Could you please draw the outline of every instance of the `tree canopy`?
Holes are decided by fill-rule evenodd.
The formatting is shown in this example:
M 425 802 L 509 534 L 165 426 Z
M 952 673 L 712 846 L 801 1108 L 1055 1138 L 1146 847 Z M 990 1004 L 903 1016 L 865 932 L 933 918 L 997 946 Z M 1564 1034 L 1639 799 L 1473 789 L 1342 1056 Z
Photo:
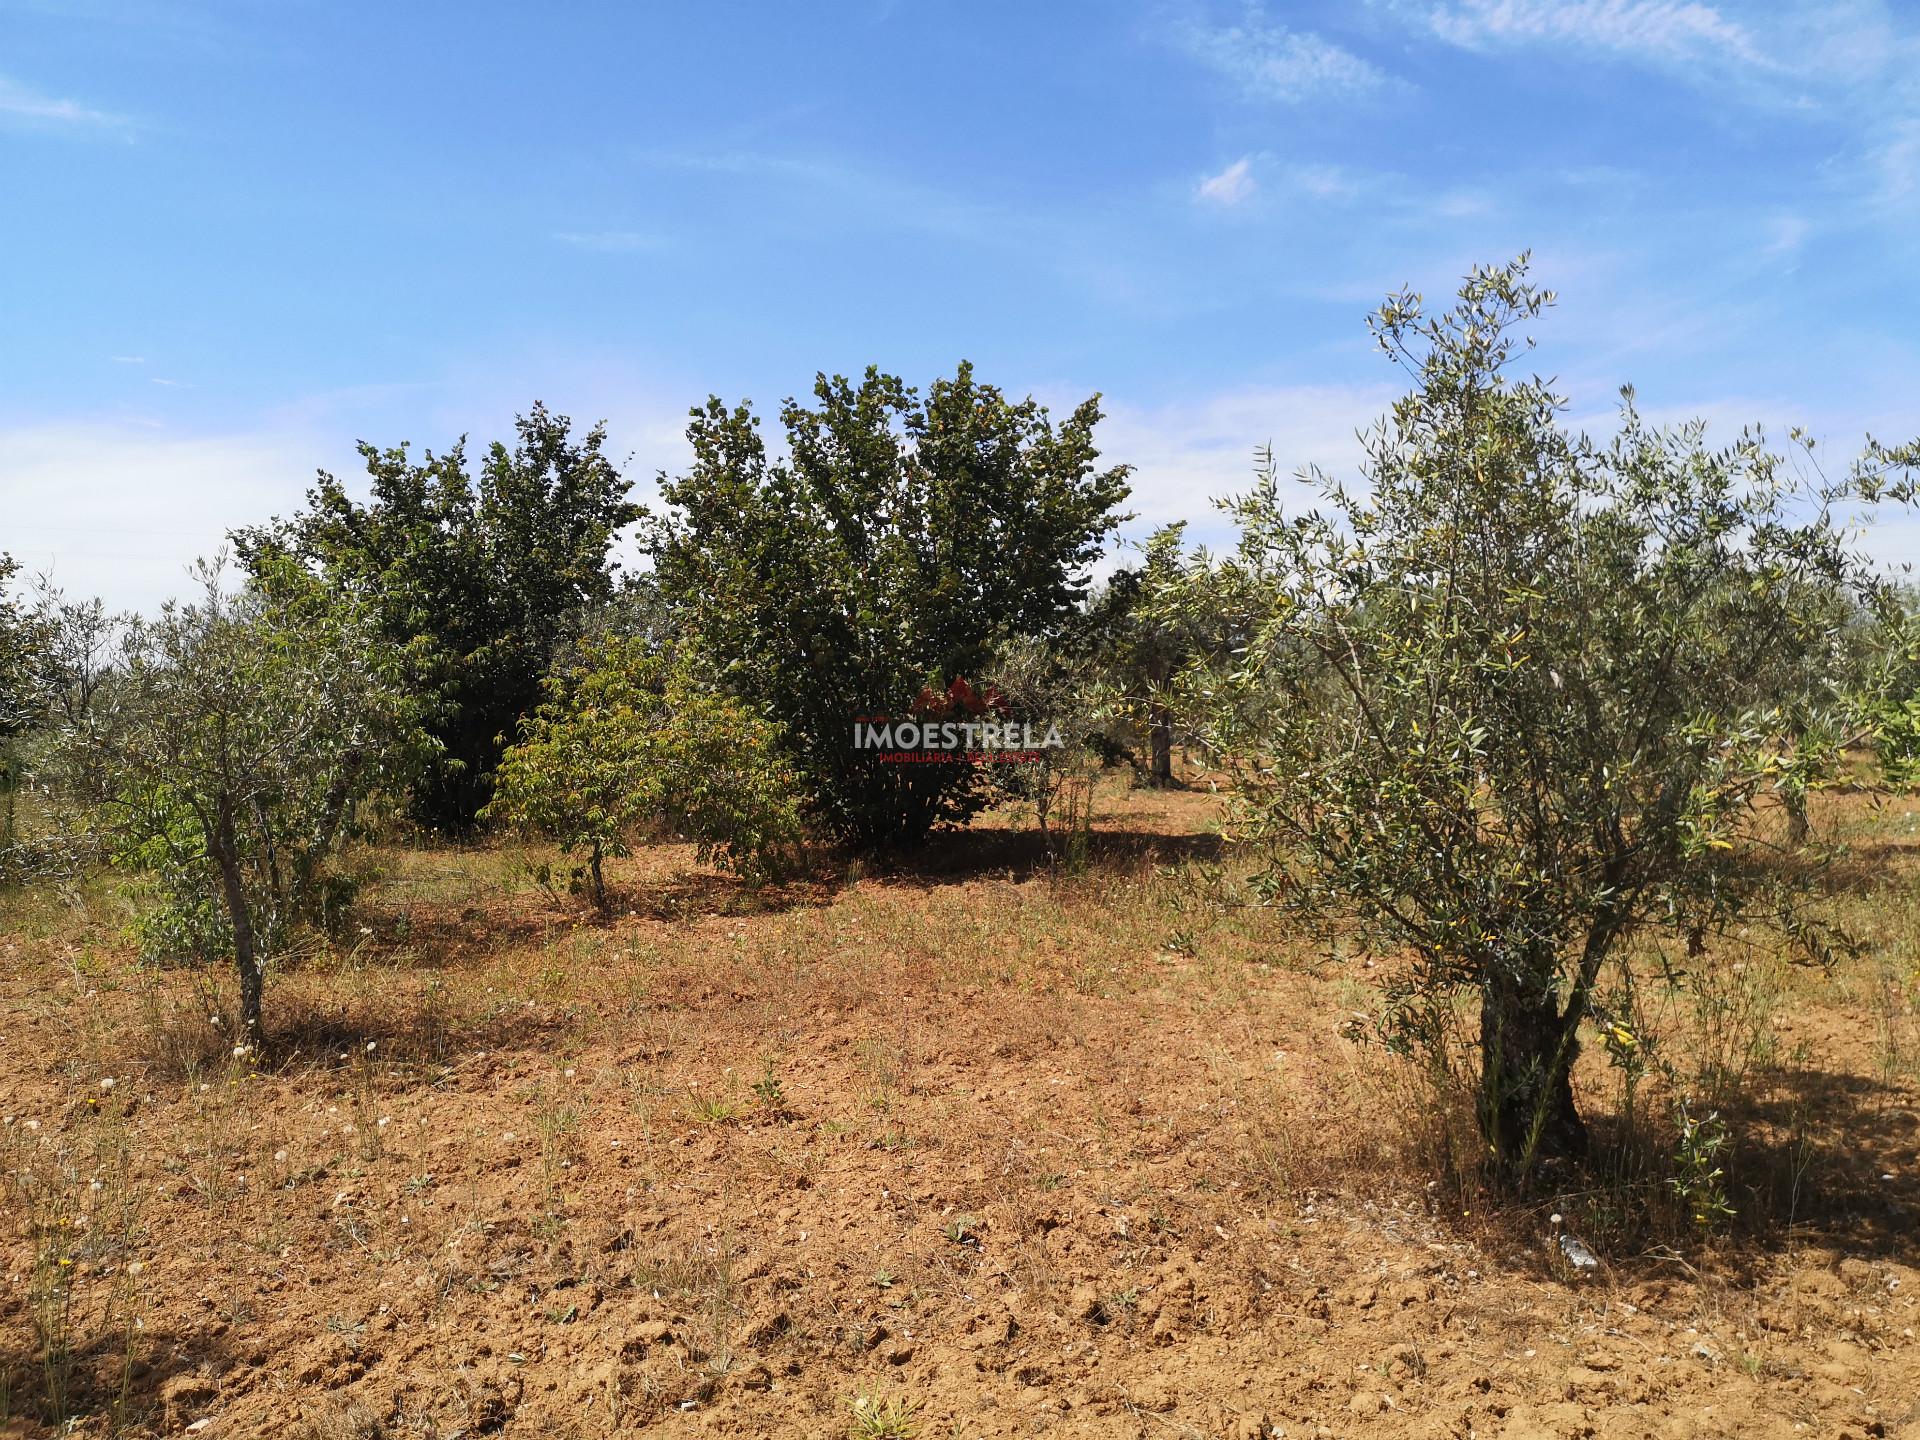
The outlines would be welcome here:
M 868 850 L 912 845 L 938 822 L 964 819 L 986 801 L 974 767 L 961 763 L 889 765 L 851 743 L 855 717 L 903 713 L 920 690 L 982 675 L 1014 637 L 1044 642 L 1074 621 L 1087 590 L 1089 568 L 1120 519 L 1128 469 L 1101 466 L 1092 433 L 1101 413 L 1093 398 L 1057 425 L 1034 400 L 1011 401 L 964 365 L 922 394 L 873 368 L 858 382 L 818 376 L 811 407 L 791 399 L 781 409 L 788 456 L 771 458 L 752 410 L 713 399 L 691 414 L 692 469 L 661 485 L 668 509 L 650 529 L 656 583 L 728 691 L 783 725 L 783 742 L 819 820 L 837 837 Z
M 470 472 L 463 441 L 445 453 L 414 460 L 405 444 L 384 450 L 361 444 L 372 495 L 363 503 L 351 497 L 342 481 L 323 473 L 294 520 L 236 533 L 240 555 L 259 573 L 277 554 L 291 555 L 322 577 L 333 591 L 367 605 L 381 636 L 405 654 L 413 687 L 429 700 L 427 726 L 439 755 L 415 782 L 411 806 L 419 822 L 456 835 L 471 829 L 490 792 L 492 772 L 522 717 L 540 701 L 542 678 L 573 614 L 614 594 L 617 567 L 610 553 L 615 536 L 641 513 L 626 497 L 630 486 L 603 452 L 604 426 L 575 438 L 570 420 L 536 405 L 516 422 L 517 443 L 491 443 L 475 476 Z
M 1769 804 L 1833 686 L 1840 630 L 1878 583 L 1843 520 L 1851 507 L 1893 494 L 1884 455 L 1831 480 L 1772 451 L 1756 432 L 1711 450 L 1698 423 L 1665 430 L 1645 423 L 1626 391 L 1618 435 L 1601 445 L 1562 426 L 1563 400 L 1543 381 L 1511 375 L 1522 331 L 1553 299 L 1527 279 L 1525 263 L 1473 272 L 1452 309 L 1430 316 L 1414 294 L 1392 296 L 1372 322 L 1381 348 L 1410 374 L 1414 386 L 1368 436 L 1365 485 L 1351 489 L 1310 471 L 1321 507 L 1292 513 L 1270 462 L 1252 492 L 1232 505 L 1240 544 L 1192 594 L 1209 606 L 1223 587 L 1251 605 L 1251 643 L 1199 665 L 1185 684 L 1212 742 L 1237 758 L 1246 785 L 1242 832 L 1265 856 L 1261 888 L 1274 903 L 1377 954 L 1409 957 L 1389 986 L 1388 1034 L 1441 1060 L 1455 993 L 1478 996 L 1480 1121 L 1499 1170 L 1521 1178 L 1542 1158 L 1580 1154 L 1587 1138 L 1568 1083 L 1582 1024 L 1603 1010 L 1602 979 L 1632 934 L 1671 935 L 1696 955 L 1714 933 L 1770 917 L 1817 953 L 1822 941 L 1758 854 L 1773 841 Z

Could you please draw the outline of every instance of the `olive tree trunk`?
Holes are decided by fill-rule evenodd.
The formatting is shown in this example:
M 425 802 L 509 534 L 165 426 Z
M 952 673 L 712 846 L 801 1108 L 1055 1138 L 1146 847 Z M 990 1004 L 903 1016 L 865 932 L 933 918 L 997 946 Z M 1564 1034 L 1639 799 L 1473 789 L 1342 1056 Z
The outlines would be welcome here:
M 233 935 L 235 964 L 240 988 L 241 1021 L 245 1042 L 258 1047 L 264 1039 L 262 1015 L 263 999 L 263 975 L 242 874 L 231 800 L 223 796 L 219 802 L 212 840 L 213 856 L 219 871 Z
M 1561 1010 L 1553 983 L 1532 966 L 1514 973 L 1501 966 L 1488 975 L 1482 986 L 1479 1122 L 1499 1170 L 1511 1178 L 1522 1179 L 1540 1159 L 1577 1159 L 1586 1155 L 1588 1136 L 1574 1103 L 1570 1077 L 1579 1046 L 1571 1037 L 1575 1022 Z
M 604 915 L 610 910 L 603 874 L 603 847 L 598 839 L 591 841 L 589 863 L 591 893 L 593 902 L 597 910 Z
M 1173 732 L 1172 712 L 1165 704 L 1155 703 L 1149 709 L 1149 734 L 1151 750 L 1150 781 L 1155 787 L 1167 787 L 1173 784 L 1172 762 Z

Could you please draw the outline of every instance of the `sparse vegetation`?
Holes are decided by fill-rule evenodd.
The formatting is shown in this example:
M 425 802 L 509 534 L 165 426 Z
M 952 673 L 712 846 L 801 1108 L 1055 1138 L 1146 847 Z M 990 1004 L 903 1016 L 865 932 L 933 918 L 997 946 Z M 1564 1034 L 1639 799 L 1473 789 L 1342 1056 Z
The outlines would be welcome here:
M 1102 589 L 1089 572 L 1124 493 L 1125 467 L 1098 468 L 1092 401 L 1060 424 L 961 373 L 921 397 L 875 371 L 782 411 L 791 454 L 770 459 L 750 413 L 712 403 L 693 416 L 694 471 L 666 485 L 650 577 L 616 588 L 608 545 L 633 512 L 600 443 L 537 409 L 473 481 L 461 458 L 369 451 L 370 502 L 325 479 L 303 517 L 243 535 L 251 579 L 140 621 L 43 593 L 1 609 L 0 735 L 13 796 L 5 845 L 71 840 L 54 863 L 0 867 L 0 1430 L 29 1437 L 267 1433 L 375 1440 L 650 1431 L 869 1436 L 1435 1434 L 1899 1433 L 1920 1390 L 1915 902 L 1920 825 L 1903 787 L 1911 604 L 1857 565 L 1837 524 L 1841 504 L 1902 496 L 1920 452 L 1877 448 L 1832 486 L 1747 439 L 1723 451 L 1627 416 L 1609 447 L 1565 434 L 1546 385 L 1509 379 L 1510 332 L 1546 300 L 1510 267 L 1477 273 L 1446 317 L 1394 298 L 1377 331 L 1417 384 L 1376 436 L 1365 495 L 1328 488 L 1330 514 L 1282 514 L 1273 464 L 1238 510 L 1245 542 L 1215 557 L 1167 527 Z M 1025 771 L 881 763 L 846 744 L 855 713 L 900 704 L 1058 724 L 1067 744 Z

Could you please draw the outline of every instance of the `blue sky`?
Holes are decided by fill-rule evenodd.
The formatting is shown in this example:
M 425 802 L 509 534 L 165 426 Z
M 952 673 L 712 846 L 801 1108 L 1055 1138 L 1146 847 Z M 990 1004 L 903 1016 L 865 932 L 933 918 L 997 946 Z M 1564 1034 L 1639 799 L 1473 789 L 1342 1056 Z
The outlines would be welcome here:
M 710 391 L 773 408 L 820 369 L 854 371 L 873 361 L 920 384 L 969 357 L 995 384 L 1063 407 L 1095 389 L 1107 396 L 1106 452 L 1135 465 L 1142 521 L 1208 514 L 1207 498 L 1244 485 L 1251 450 L 1270 438 L 1283 465 L 1350 463 L 1353 428 L 1384 408 L 1397 374 L 1369 347 L 1361 318 L 1384 291 L 1408 283 L 1439 299 L 1468 265 L 1532 248 L 1538 277 L 1563 293 L 1536 357 L 1598 426 L 1627 379 L 1653 414 L 1807 425 L 1843 457 L 1867 430 L 1896 439 L 1920 430 L 1920 7 L 1856 0 L 1814 6 L 1637 0 L 1360 0 L 1339 4 L 1229 3 L 415 4 L 0 1 L 0 549 L 119 605 L 152 606 L 229 527 L 295 508 L 317 466 L 346 470 L 355 438 L 442 446 L 463 431 L 490 439 L 536 397 L 582 420 L 604 418 L 637 479 L 680 464 L 682 416 Z

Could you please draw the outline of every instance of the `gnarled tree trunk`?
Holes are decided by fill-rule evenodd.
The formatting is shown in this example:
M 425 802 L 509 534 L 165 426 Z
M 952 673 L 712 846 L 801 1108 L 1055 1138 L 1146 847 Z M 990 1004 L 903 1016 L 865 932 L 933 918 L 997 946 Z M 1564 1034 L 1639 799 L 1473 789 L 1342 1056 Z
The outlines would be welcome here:
M 1497 1169 L 1510 1179 L 1520 1181 L 1542 1159 L 1584 1157 L 1588 1136 L 1572 1097 L 1570 1075 L 1579 1048 L 1546 970 L 1523 964 L 1517 972 L 1498 966 L 1482 983 L 1480 1125 L 1484 1137 L 1492 1148 Z
M 234 940 L 234 955 L 240 990 L 241 1020 L 246 1043 L 258 1047 L 263 1041 L 263 974 L 242 874 L 231 799 L 222 795 L 218 805 L 212 840 L 213 857 L 219 870 Z
M 1151 705 L 1149 715 L 1149 731 L 1151 751 L 1150 783 L 1158 787 L 1171 786 L 1173 782 L 1172 765 L 1173 720 L 1171 710 L 1165 705 L 1157 702 Z
M 603 873 L 603 848 L 599 839 L 591 841 L 589 866 L 591 891 L 591 897 L 597 911 L 604 915 L 608 913 L 610 908 Z

